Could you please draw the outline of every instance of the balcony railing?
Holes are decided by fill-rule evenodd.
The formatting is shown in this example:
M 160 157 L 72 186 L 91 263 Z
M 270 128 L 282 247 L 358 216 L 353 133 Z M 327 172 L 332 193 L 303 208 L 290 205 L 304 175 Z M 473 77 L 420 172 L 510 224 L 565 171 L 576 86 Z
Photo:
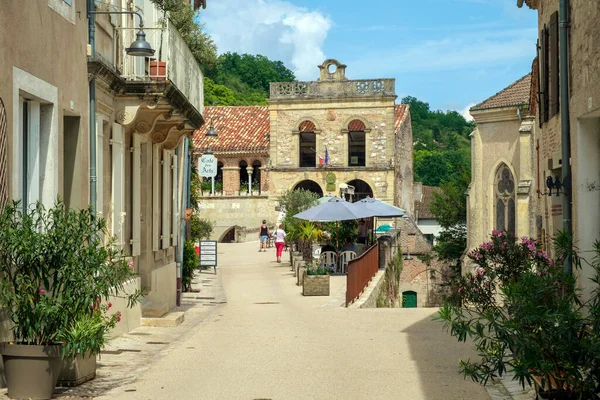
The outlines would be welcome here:
M 203 74 L 192 53 L 183 39 L 172 24 L 169 22 L 165 28 L 144 28 L 146 39 L 156 51 L 154 59 L 127 56 L 125 50 L 135 39 L 138 28 L 120 28 L 123 40 L 121 61 L 122 60 L 121 74 L 129 82 L 155 82 L 166 81 L 172 83 L 200 113 L 203 113 Z
M 339 81 L 277 82 L 270 84 L 270 99 L 276 100 L 281 99 L 338 97 L 390 96 L 395 96 L 395 79 L 390 78 L 384 79 L 356 80 Z

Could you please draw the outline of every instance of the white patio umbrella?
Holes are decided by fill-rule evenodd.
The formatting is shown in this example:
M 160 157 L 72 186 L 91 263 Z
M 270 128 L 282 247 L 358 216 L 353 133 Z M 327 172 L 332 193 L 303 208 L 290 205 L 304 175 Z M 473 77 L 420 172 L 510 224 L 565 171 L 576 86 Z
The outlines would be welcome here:
M 302 212 L 294 215 L 294 217 L 305 220 L 320 222 L 336 222 L 336 228 L 339 229 L 337 221 L 352 220 L 370 217 L 368 210 L 359 208 L 355 203 L 350 203 L 338 197 L 334 197 L 329 200 Z M 337 243 L 337 247 L 339 248 L 339 243 Z M 339 232 L 337 236 L 339 237 Z
M 369 211 L 364 208 L 359 208 L 356 204 L 358 203 L 350 203 L 338 197 L 332 197 L 331 199 L 309 209 L 294 215 L 294 217 L 305 220 L 320 222 L 328 222 L 359 219 L 372 216 Z
M 384 218 L 401 217 L 405 215 L 405 210 L 395 206 L 386 203 L 380 200 L 372 198 L 365 198 L 356 203 L 355 203 L 360 210 L 369 213 L 369 217 L 380 217 Z

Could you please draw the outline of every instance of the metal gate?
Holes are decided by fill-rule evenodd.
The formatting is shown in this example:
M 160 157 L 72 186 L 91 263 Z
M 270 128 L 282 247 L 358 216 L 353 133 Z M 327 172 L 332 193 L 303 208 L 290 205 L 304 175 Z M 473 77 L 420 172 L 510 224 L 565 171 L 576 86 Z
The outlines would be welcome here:
M 8 176 L 8 149 L 7 126 L 7 120 L 6 111 L 2 100 L 0 97 L 0 210 L 2 210 L 7 202 L 9 197 Z

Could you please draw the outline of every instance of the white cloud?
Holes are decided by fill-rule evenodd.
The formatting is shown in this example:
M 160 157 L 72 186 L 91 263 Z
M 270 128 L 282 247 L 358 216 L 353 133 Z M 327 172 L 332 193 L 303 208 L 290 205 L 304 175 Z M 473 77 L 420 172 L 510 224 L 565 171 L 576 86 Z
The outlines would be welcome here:
M 473 119 L 473 118 L 469 112 L 470 108 L 476 105 L 475 103 L 468 104 L 465 108 L 460 111 L 460 114 L 468 121 L 472 121 Z
M 360 59 L 352 60 L 347 63 L 353 66 L 353 73 L 363 77 L 367 71 L 369 76 L 389 76 L 394 74 L 410 72 L 440 72 L 467 69 L 485 69 L 525 59 L 533 59 L 535 55 L 535 49 L 536 29 L 517 30 L 496 32 L 480 32 L 476 34 L 457 34 L 437 40 L 422 41 L 381 52 L 373 52 L 369 54 L 362 54 Z M 372 60 L 379 60 L 375 64 Z
M 211 2 L 201 16 L 201 21 L 217 45 L 219 53 L 231 51 L 240 53 L 261 54 L 275 60 L 282 61 L 288 68 L 292 69 L 299 80 L 312 80 L 317 78 L 318 74 L 317 66 L 325 60 L 323 46 L 332 22 L 328 17 L 317 11 L 296 6 L 290 2 L 279 0 L 222 0 Z

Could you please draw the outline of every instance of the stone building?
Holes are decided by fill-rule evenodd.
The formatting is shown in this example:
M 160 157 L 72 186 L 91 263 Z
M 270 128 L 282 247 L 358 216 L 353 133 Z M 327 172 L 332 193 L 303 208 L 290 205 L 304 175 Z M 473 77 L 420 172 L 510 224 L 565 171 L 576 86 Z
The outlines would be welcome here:
M 580 250 L 589 256 L 594 241 L 600 238 L 600 53 L 597 48 L 600 41 L 600 1 L 567 1 L 567 47 L 561 50 L 559 36 L 560 25 L 559 0 L 518 0 L 519 7 L 525 4 L 538 13 L 539 48 L 533 71 L 535 88 L 532 92 L 537 101 L 538 115 L 536 125 L 538 129 L 535 158 L 540 171 L 536 185 L 544 189 L 546 179 L 553 177 L 567 183 L 567 195 L 572 205 L 572 224 L 576 242 Z M 536 212 L 540 227 L 546 233 L 547 241 L 561 229 L 563 217 L 562 192 L 557 202 L 556 197 L 542 196 L 541 191 L 537 200 Z M 568 111 L 566 124 L 570 130 L 570 139 L 567 145 L 570 153 L 571 176 L 563 177 L 561 171 L 563 161 L 561 153 L 562 145 L 561 133 L 562 111 Z M 584 268 L 580 273 L 580 282 L 585 297 L 589 296 L 591 288 L 588 279 L 592 273 L 591 268 Z M 568 91 L 568 108 L 564 108 L 560 98 L 563 89 Z M 567 71 L 560 70 L 562 52 L 567 55 Z M 567 73 L 568 88 L 561 87 L 560 80 L 563 73 Z
M 210 127 L 206 126 L 195 133 L 195 153 L 198 157 L 209 149 L 216 155 L 219 165 L 217 180 L 221 191 L 215 196 L 204 195 L 199 206 L 207 211 L 206 216 L 216 222 L 214 238 L 220 240 L 253 240 L 263 217 L 273 226 L 279 217 L 276 208 L 277 197 L 287 189 L 303 188 L 322 195 L 336 195 L 353 190 L 353 200 L 371 196 L 404 208 L 412 218 L 414 213 L 412 157 L 412 129 L 408 106 L 395 104 L 395 79 L 348 80 L 345 76 L 346 66 L 331 58 L 319 66 L 320 76 L 317 81 L 271 83 L 269 107 L 206 107 L 206 116 L 220 136 L 216 138 L 204 137 Z
M 160 22 L 162 14 L 150 0 L 137 0 L 135 9 L 143 16 L 145 38 L 155 51 L 154 56 L 132 57 L 126 51 L 138 34 L 140 21 L 137 15 L 95 15 L 95 52 L 88 60 L 88 70 L 95 83 L 95 125 L 97 141 L 97 210 L 107 218 L 111 231 L 133 261 L 139 277 L 136 285 L 148 290 L 141 308 L 129 310 L 120 326 L 125 330 L 129 330 L 140 324 L 140 315 L 159 318 L 177 305 L 177 265 L 182 259 L 181 231 L 183 211 L 186 207 L 183 190 L 187 168 L 186 138 L 204 123 L 203 113 L 203 74 L 189 48 L 169 19 L 164 24 Z M 117 11 L 129 8 L 129 0 L 116 0 L 111 3 L 96 3 L 96 11 Z
M 176 260 L 180 260 L 183 199 L 184 173 L 187 169 L 186 137 L 203 124 L 203 75 L 190 50 L 171 22 L 158 23 L 162 16 L 150 0 L 113 0 L 109 2 L 91 2 L 83 0 L 7 0 L 2 2 L 0 17 L 0 133 L 0 206 L 10 199 L 20 199 L 27 205 L 39 200 L 49 208 L 59 195 L 69 208 L 84 208 L 91 204 L 107 219 L 109 231 L 132 259 L 139 277 L 131 286 L 149 290 L 142 307 L 127 310 L 121 299 L 114 299 L 115 309 L 123 310 L 123 318 L 117 329 L 125 332 L 139 325 L 141 313 L 154 316 L 163 314 L 175 306 L 177 297 L 177 269 Z M 97 14 L 88 18 L 88 3 L 94 4 L 95 12 L 110 12 L 135 9 L 144 20 L 146 39 L 156 51 L 154 56 L 133 56 L 126 53 L 139 32 L 140 16 L 128 14 Z M 25 26 L 28 32 L 15 41 L 15 32 L 22 33 Z M 96 148 L 95 154 L 90 149 L 90 136 Z M 93 175 L 91 166 L 94 154 L 96 171 Z M 90 30 L 89 18 L 93 18 L 94 30 Z M 205 1 L 195 1 L 194 5 L 205 6 Z M 96 188 L 95 199 L 90 188 Z
M 535 140 L 534 116 L 530 110 L 530 96 L 532 88 L 532 75 L 528 74 L 498 93 L 471 108 L 470 112 L 477 124 L 476 128 L 471 134 L 472 176 L 467 199 L 467 225 L 468 229 L 467 244 L 469 250 L 488 240 L 493 229 L 506 230 L 515 233 L 518 237 L 527 236 L 535 237 L 541 233 L 536 230 L 535 206 L 541 189 L 536 179 Z

